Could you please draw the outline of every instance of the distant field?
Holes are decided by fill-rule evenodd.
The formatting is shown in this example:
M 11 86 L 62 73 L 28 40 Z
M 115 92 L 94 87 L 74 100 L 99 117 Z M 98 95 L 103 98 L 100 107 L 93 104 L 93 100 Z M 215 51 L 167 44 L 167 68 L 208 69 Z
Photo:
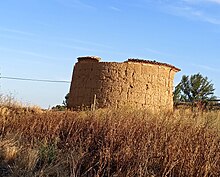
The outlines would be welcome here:
M 6 105 L 0 107 L 0 176 L 8 176 L 12 177 L 19 176 L 25 177 L 52 176 L 68 177 L 83 176 L 107 176 L 131 177 L 135 176 L 152 177 L 168 176 L 166 177 L 191 176 L 220 176 L 220 112 L 216 111 L 200 113 L 182 109 L 178 109 L 173 113 L 160 113 L 153 115 L 146 111 L 134 110 L 127 108 L 116 110 L 104 110 L 77 112 L 64 111 L 60 112 L 54 111 L 43 111 L 38 108 L 23 108 L 16 105 L 9 107 Z

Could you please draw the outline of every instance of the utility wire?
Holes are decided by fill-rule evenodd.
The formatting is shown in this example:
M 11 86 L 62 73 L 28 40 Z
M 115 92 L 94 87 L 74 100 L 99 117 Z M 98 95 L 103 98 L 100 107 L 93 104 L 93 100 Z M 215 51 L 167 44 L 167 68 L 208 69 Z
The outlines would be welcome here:
M 61 80 L 53 80 L 39 79 L 24 78 L 16 77 L 9 77 L 1 76 L 0 74 L 0 79 L 5 79 L 14 80 L 27 81 L 42 82 L 58 83 L 70 83 L 72 82 Z

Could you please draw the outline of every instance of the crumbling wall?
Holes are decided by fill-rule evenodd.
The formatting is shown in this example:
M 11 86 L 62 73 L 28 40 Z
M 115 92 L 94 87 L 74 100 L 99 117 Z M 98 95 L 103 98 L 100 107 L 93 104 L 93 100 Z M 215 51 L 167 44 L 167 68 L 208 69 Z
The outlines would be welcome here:
M 96 105 L 101 108 L 106 107 L 112 107 L 116 108 L 128 105 L 138 108 L 146 108 L 154 111 L 163 109 L 170 110 L 173 108 L 173 83 L 174 75 L 179 69 L 167 64 L 141 60 L 129 60 L 123 63 L 111 62 L 99 62 L 100 58 L 90 57 L 92 58 L 88 58 L 81 57 L 74 67 L 68 105 L 69 108 L 91 107 L 91 106 L 96 98 Z

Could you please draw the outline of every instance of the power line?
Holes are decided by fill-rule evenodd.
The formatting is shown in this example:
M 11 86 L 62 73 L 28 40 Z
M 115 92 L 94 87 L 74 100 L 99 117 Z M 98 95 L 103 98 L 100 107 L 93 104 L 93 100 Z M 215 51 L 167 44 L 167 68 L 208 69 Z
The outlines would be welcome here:
M 0 79 L 16 80 L 25 81 L 30 81 L 39 82 L 43 82 L 58 83 L 72 83 L 70 81 L 60 80 L 53 80 L 41 79 L 37 79 L 25 78 L 15 77 L 11 77 L 1 76 L 0 74 Z

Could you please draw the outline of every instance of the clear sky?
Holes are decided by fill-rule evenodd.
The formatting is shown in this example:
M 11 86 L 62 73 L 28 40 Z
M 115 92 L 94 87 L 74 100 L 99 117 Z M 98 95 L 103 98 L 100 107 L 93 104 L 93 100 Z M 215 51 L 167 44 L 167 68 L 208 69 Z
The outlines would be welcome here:
M 0 72 L 2 76 L 29 78 L 37 79 L 66 80 L 70 81 L 74 64 L 78 56 L 93 55 L 102 57 L 102 61 L 124 61 L 130 58 L 150 59 L 171 64 L 183 70 L 176 75 L 175 84 L 178 84 L 183 74 L 187 75 L 194 74 L 199 72 L 210 79 L 216 89 L 215 95 L 220 96 L 220 21 L 220 0 L 109 0 L 107 1 L 101 0 L 6 0 L 0 2 Z M 32 105 L 38 105 L 45 108 L 61 103 L 69 89 L 70 85 L 62 83 L 54 83 L 34 82 L 0 79 L 0 93 L 11 94 L 23 102 Z

